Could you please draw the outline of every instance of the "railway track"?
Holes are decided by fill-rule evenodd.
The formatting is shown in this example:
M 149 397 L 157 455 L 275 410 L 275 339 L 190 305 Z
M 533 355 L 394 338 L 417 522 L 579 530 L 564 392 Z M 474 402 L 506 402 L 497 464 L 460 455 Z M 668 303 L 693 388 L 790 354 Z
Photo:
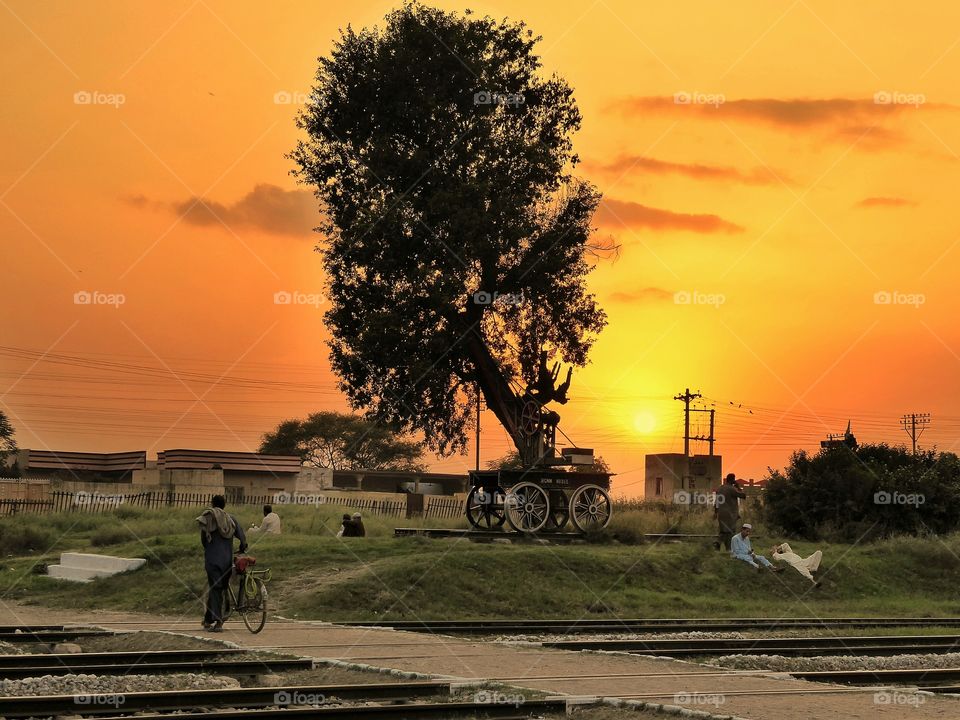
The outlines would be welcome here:
M 66 628 L 62 626 L 51 627 L 41 626 L 29 626 L 19 627 L 7 626 L 0 629 L 0 640 L 9 643 L 54 643 L 68 641 L 75 641 L 90 637 L 99 637 L 115 634 L 114 631 L 95 628 Z
M 0 680 L 55 675 L 80 674 L 109 675 L 170 673 L 207 673 L 248 676 L 289 671 L 314 669 L 314 661 L 310 658 L 284 659 L 265 658 L 254 660 L 175 660 L 149 659 L 141 662 L 134 658 L 118 662 L 70 663 L 50 664 L 37 659 L 51 656 L 33 655 L 1 655 Z M 82 653 L 72 657 L 82 657 Z
M 281 705 L 303 704 L 307 700 L 408 700 L 412 698 L 446 695 L 452 693 L 452 683 L 448 681 L 424 681 L 420 682 L 262 687 L 183 691 L 134 692 L 123 694 L 122 709 L 124 713 L 145 712 L 167 712 L 213 708 L 253 709 Z M 36 716 L 59 716 L 75 714 L 79 711 L 86 715 L 102 715 L 117 714 L 119 705 L 109 693 L 85 696 L 67 695 L 12 697 L 0 697 L 0 717 L 13 718 Z
M 646 640 L 583 640 L 544 642 L 541 646 L 574 651 L 588 650 L 613 651 L 671 657 L 680 657 L 737 654 L 758 655 L 809 656 L 840 655 L 863 655 L 882 656 L 909 654 L 936 654 L 960 651 L 960 635 L 910 635 L 777 638 Z
M 803 629 L 810 630 L 826 630 L 866 628 L 933 627 L 960 627 L 960 618 L 830 618 L 788 619 L 766 618 L 641 618 L 635 619 L 521 620 L 475 620 L 453 621 L 443 620 L 431 621 L 407 620 L 385 621 L 349 621 L 338 623 L 342 625 L 452 634 L 607 634 L 675 632 L 724 632 Z
M 0 655 L 0 673 L 3 669 L 20 667 L 26 664 L 35 667 L 62 667 L 125 664 L 135 664 L 139 662 L 186 662 L 203 658 L 227 658 L 249 652 L 239 648 L 220 648 L 212 647 L 208 649 L 188 650 L 133 651 L 83 653 L 10 655 Z

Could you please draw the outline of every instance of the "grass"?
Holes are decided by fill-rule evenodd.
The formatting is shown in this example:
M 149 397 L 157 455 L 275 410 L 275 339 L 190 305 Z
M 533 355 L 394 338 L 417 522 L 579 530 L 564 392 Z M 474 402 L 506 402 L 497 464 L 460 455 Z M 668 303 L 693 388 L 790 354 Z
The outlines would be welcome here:
M 796 573 L 760 574 L 699 542 L 624 543 L 651 532 L 680 527 L 685 532 L 713 532 L 709 515 L 686 515 L 677 519 L 657 509 L 639 508 L 618 514 L 600 543 L 562 546 L 479 544 L 466 541 L 392 537 L 393 526 L 418 524 L 407 520 L 365 518 L 368 538 L 334 538 L 343 508 L 281 507 L 284 535 L 258 538 L 251 547 L 259 565 L 272 567 L 271 596 L 273 609 L 284 616 L 321 620 L 515 618 L 770 616 L 776 617 L 857 615 L 948 616 L 960 613 L 954 578 L 960 567 L 960 535 L 938 538 L 897 538 L 861 545 L 824 544 L 823 587 L 815 590 Z M 199 614 L 205 579 L 194 508 L 160 512 L 123 507 L 105 515 L 71 513 L 5 518 L 0 526 L 0 598 L 80 610 L 98 608 L 178 615 Z M 66 549 L 147 558 L 147 565 L 138 571 L 81 585 L 68 585 L 39 574 Z M 258 520 L 255 507 L 234 510 L 244 528 Z M 790 542 L 801 555 L 814 550 L 812 544 Z M 766 538 L 755 543 L 759 553 L 774 541 Z

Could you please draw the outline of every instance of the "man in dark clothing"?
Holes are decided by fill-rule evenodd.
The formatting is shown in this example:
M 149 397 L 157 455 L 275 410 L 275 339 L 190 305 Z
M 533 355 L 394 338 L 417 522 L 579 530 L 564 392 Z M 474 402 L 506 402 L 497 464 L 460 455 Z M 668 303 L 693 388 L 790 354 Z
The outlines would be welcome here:
M 739 500 L 747 497 L 736 480 L 735 474 L 731 473 L 726 476 L 725 484 L 716 491 L 715 498 L 715 516 L 718 522 L 718 541 L 714 544 L 718 549 L 722 546 L 725 550 L 729 550 L 732 536 L 736 533 L 739 517 Z
M 204 558 L 209 590 L 203 623 L 203 627 L 213 632 L 221 632 L 223 621 L 222 616 L 223 600 L 233 567 L 233 538 L 240 540 L 239 552 L 244 553 L 247 548 L 246 538 L 241 526 L 233 516 L 225 512 L 225 498 L 221 495 L 215 495 L 212 500 L 212 508 L 208 509 L 197 519 L 201 526 L 201 542 L 204 548 Z

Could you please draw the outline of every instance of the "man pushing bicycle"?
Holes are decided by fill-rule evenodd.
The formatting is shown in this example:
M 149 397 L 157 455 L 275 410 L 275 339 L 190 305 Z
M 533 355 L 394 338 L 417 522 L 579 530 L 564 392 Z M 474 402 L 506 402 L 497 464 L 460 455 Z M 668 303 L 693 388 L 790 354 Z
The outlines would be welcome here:
M 201 528 L 201 542 L 204 548 L 204 558 L 208 584 L 208 590 L 205 613 L 203 620 L 203 628 L 212 632 L 222 632 L 223 620 L 222 614 L 223 596 L 229 582 L 233 567 L 233 538 L 240 540 L 239 552 L 244 553 L 247 548 L 246 538 L 241 526 L 236 519 L 225 511 L 225 498 L 221 495 L 215 495 L 212 499 L 212 507 L 204 510 L 196 519 Z

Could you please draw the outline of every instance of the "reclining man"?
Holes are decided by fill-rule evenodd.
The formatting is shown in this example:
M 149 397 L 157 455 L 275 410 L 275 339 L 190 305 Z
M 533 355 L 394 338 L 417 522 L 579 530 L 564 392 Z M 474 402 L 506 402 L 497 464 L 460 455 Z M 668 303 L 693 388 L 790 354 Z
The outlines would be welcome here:
M 742 525 L 740 532 L 731 539 L 731 556 L 736 559 L 746 562 L 758 570 L 765 568 L 773 572 L 782 572 L 785 568 L 775 566 L 763 556 L 756 555 L 752 548 L 749 536 L 752 530 L 752 525 L 746 523 Z

